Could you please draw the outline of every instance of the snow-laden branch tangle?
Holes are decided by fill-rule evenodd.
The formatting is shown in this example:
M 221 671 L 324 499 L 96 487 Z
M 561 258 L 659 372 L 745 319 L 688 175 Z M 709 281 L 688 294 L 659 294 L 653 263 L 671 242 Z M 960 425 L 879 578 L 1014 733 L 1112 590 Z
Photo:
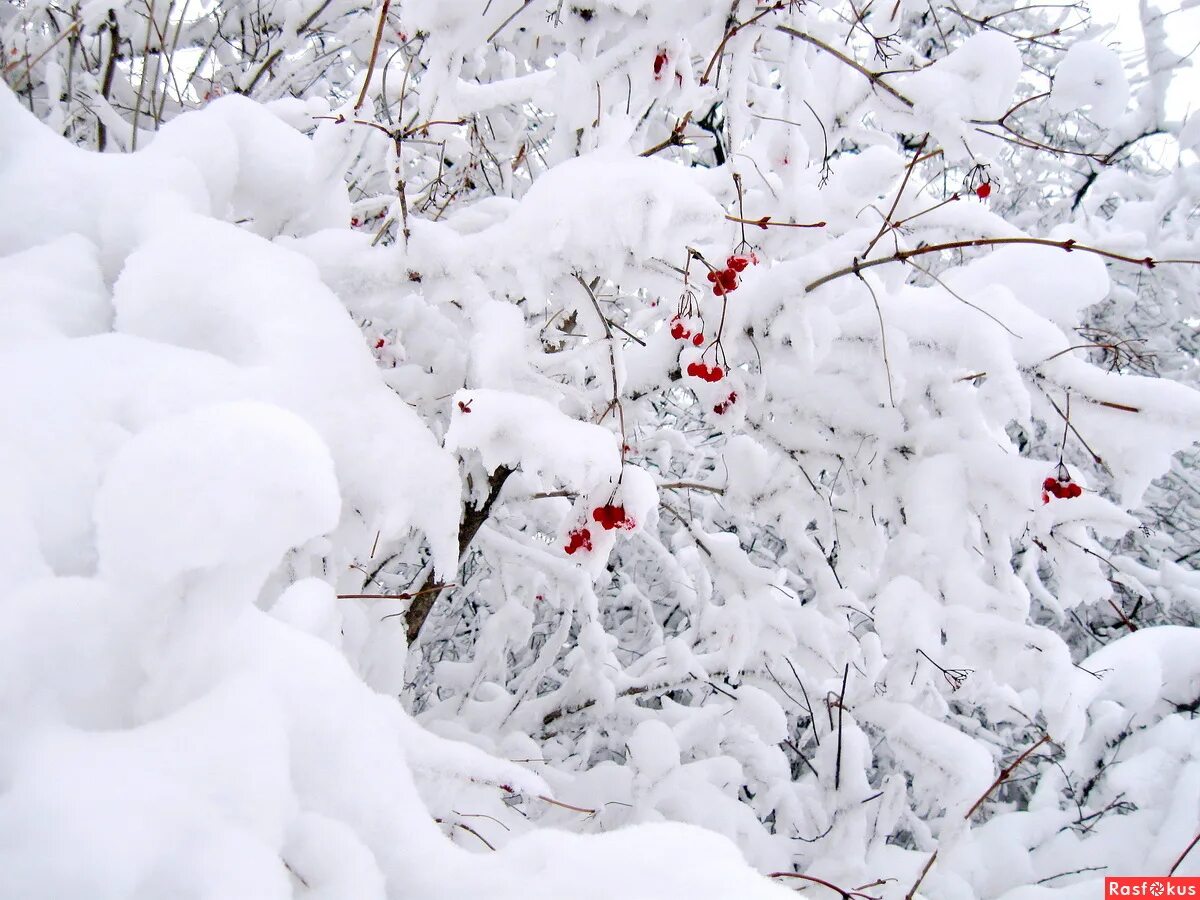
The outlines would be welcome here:
M 1198 586 L 1192 573 L 1149 552 L 1112 555 L 1146 486 L 1198 432 L 1197 396 L 1171 382 L 1121 374 L 1069 347 L 1111 289 L 1102 262 L 1061 252 L 1071 238 L 1129 259 L 1194 256 L 1194 231 L 1166 200 L 1193 172 L 1153 183 L 1128 165 L 1096 176 L 1078 221 L 1068 211 L 1091 159 L 1164 122 L 1144 122 L 1152 91 L 1106 134 L 1077 112 L 1067 122 L 1033 102 L 1013 113 L 1036 143 L 1082 154 L 1060 157 L 979 131 L 1042 91 L 1073 33 L 1074 5 L 1011 14 L 1013 34 L 1065 33 L 1061 43 L 1017 41 L 981 25 L 1014 5 L 979 3 L 774 4 L 695 2 L 487 5 L 428 1 L 398 4 L 390 19 L 346 4 L 311 4 L 278 22 L 234 5 L 150 28 L 144 10 L 122 8 L 116 25 L 85 23 L 78 52 L 96 63 L 62 102 L 53 70 L 41 69 L 22 97 L 53 127 L 93 147 L 102 121 L 118 149 L 135 143 L 127 108 L 143 96 L 142 128 L 202 100 L 205 80 L 275 102 L 275 115 L 312 134 L 314 178 L 349 172 L 356 233 L 300 227 L 298 216 L 234 209 L 228 217 L 308 259 L 362 326 L 386 382 L 459 457 L 467 491 L 437 498 L 455 511 L 489 510 L 467 548 L 441 525 L 442 553 L 466 550 L 458 572 L 436 571 L 425 539 L 379 526 L 363 489 L 323 563 L 299 550 L 287 565 L 333 580 L 340 593 L 416 594 L 436 580 L 455 584 L 433 607 L 406 665 L 402 601 L 343 600 L 343 652 L 368 684 L 402 699 L 428 728 L 528 764 L 564 802 L 595 815 L 538 802 L 538 786 L 439 773 L 420 781 L 430 811 L 453 833 L 462 813 L 497 848 L 537 824 L 594 832 L 661 818 L 696 823 L 727 834 L 762 872 L 792 871 L 846 887 L 892 878 L 878 892 L 899 897 L 937 847 L 926 890 L 994 896 L 1102 859 L 1116 870 L 1164 869 L 1194 827 L 1180 811 L 1195 795 L 1105 770 L 1119 745 L 1124 766 L 1162 766 L 1166 783 L 1191 785 L 1195 727 L 1173 708 L 1194 686 L 1194 630 L 1150 627 L 1113 641 L 1110 601 L 1144 596 L 1142 625 L 1194 619 Z M 221 63 L 176 91 L 164 72 L 152 87 L 132 65 L 103 90 L 105 35 L 117 33 L 146 61 L 146 34 L 174 29 L 176 46 L 223 47 Z M 969 262 L 939 257 L 926 278 L 900 266 L 870 272 L 880 317 L 862 280 L 842 279 L 806 296 L 803 287 L 860 256 L 882 223 L 896 255 L 987 240 L 1016 241 Z M 987 823 L 964 832 L 961 819 L 1007 759 L 1047 730 L 1063 748 L 1035 781 L 1010 784 L 984 805 Z M 1067 395 L 1118 405 L 1072 404 L 1071 429 L 1105 461 L 1105 473 L 1072 437 L 1066 462 L 1086 496 L 1042 505 L 1039 485 L 1055 469 Z M 700 278 L 681 283 L 689 246 L 719 269 L 735 250 L 760 256 L 722 299 Z M 668 333 L 678 297 L 691 290 L 704 343 L 682 345 Z M 621 501 L 636 527 L 605 530 L 593 517 L 623 475 Z M 5 27 L 53 42 L 49 8 L 30 6 Z M 896 33 L 899 73 L 879 76 L 868 36 Z M 1155 268 L 1145 282 L 1180 304 L 1195 280 Z M 778 223 L 826 227 L 765 229 L 732 221 L 739 174 L 745 207 Z M 724 353 L 720 382 L 686 375 L 718 336 Z M 593 548 L 566 555 L 567 531 L 587 525 Z M 363 91 L 376 129 L 345 122 Z M 616 378 L 626 425 L 620 440 L 609 411 Z M 239 47 L 222 43 L 239 17 L 253 25 Z M 385 23 L 370 88 L 365 71 L 380 20 Z M 357 417 L 346 440 L 371 440 L 372 423 Z M 236 115 L 224 100 L 186 122 Z M 938 669 L 974 671 L 956 691 Z M 991 183 L 989 200 L 946 200 Z M 1100 211 L 1115 194 L 1141 209 Z M 421 135 L 420 122 L 466 122 Z M 595 309 L 575 279 L 597 284 Z

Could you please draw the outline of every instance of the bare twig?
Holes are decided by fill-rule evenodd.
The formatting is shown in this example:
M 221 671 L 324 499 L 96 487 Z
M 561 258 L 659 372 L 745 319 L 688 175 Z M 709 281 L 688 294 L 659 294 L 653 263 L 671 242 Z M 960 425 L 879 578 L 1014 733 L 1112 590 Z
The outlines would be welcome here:
M 857 275 L 863 270 L 895 262 L 905 262 L 914 257 L 950 250 L 1005 245 L 1028 245 L 1052 247 L 1068 252 L 1078 251 L 1151 269 L 1164 264 L 1179 264 L 1200 265 L 1200 259 L 1156 259 L 1149 257 L 1137 258 L 1078 243 L 1075 239 L 1057 240 L 1028 237 L 962 239 L 961 240 L 927 245 L 910 250 L 904 250 L 870 260 L 856 260 L 851 264 L 819 278 L 805 286 L 805 292 L 809 293 L 829 282 L 851 274 Z
M 385 26 L 391 0 L 383 0 L 366 72 L 366 76 L 362 87 L 353 109 L 356 113 L 364 104 L 366 96 L 370 86 L 381 40 Z
M 964 815 L 964 820 L 969 821 L 996 788 L 1005 782 L 1016 768 L 1022 763 L 1038 748 L 1052 739 L 1045 733 L 1039 740 L 1024 751 L 1008 766 L 1004 768 L 988 788 L 975 802 Z M 906 895 L 904 900 L 912 900 L 924 879 L 932 867 L 938 856 L 938 850 L 935 849 Z
M 1177 859 L 1171 867 L 1168 873 L 1168 877 L 1172 876 L 1188 855 L 1200 842 L 1200 833 L 1197 834 Z
M 844 900 L 853 900 L 853 898 L 863 898 L 863 900 L 879 900 L 879 898 L 856 891 L 847 890 L 818 877 L 796 873 L 776 872 L 770 874 L 770 878 L 788 878 L 805 880 L 825 887 L 841 895 Z

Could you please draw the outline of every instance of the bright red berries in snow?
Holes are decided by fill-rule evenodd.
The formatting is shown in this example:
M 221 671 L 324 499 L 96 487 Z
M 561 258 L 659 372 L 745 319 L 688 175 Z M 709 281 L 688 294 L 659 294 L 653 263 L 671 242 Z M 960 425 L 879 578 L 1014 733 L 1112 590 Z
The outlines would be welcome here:
M 573 529 L 568 533 L 568 544 L 563 548 L 567 554 L 571 555 L 581 549 L 588 551 L 593 549 L 590 530 L 585 527 Z
M 976 188 L 975 192 L 978 198 L 985 201 L 990 195 L 992 189 L 990 182 L 983 182 Z
M 670 332 L 672 337 L 679 340 L 690 340 L 696 346 L 702 346 L 704 342 L 704 336 L 702 332 L 697 332 L 694 336 L 690 330 L 678 314 L 672 318 Z
M 654 74 L 656 79 L 660 79 L 664 68 L 669 60 L 668 54 L 664 51 L 660 50 L 655 57 L 653 67 Z
M 758 260 L 755 254 L 746 255 L 736 254 L 727 258 L 725 269 L 711 269 L 707 274 L 708 281 L 713 284 L 713 293 L 717 296 L 722 296 L 737 289 L 739 285 L 738 274 L 743 271 L 751 264 L 757 264 Z
M 688 365 L 686 371 L 689 376 L 698 377 L 709 382 L 715 382 L 720 380 L 724 376 L 724 372 L 720 366 L 716 366 L 710 367 L 706 364 L 701 362 L 693 362 Z
M 737 402 L 738 396 L 736 392 L 731 392 L 726 399 L 714 405 L 713 409 L 716 414 L 723 414 L 726 412 Z
M 1051 495 L 1059 499 L 1067 499 L 1080 497 L 1084 491 L 1079 485 L 1069 480 L 1061 480 L 1051 476 L 1044 479 L 1042 494 L 1043 504 L 1049 504 Z
M 630 531 L 636 525 L 635 521 L 627 515 L 622 505 L 607 504 L 597 507 L 593 511 L 593 518 L 603 526 L 605 530 L 612 530 L 616 528 L 623 528 Z

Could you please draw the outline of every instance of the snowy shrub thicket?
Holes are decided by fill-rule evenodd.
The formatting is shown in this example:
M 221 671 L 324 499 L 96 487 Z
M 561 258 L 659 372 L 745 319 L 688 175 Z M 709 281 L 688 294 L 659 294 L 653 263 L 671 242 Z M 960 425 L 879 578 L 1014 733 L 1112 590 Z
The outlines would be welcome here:
M 426 898 L 701 897 L 1037 898 L 1098 896 L 1104 874 L 1200 874 L 1200 850 L 1180 859 L 1200 827 L 1200 587 L 1194 442 L 1200 431 L 1197 349 L 1196 126 L 1169 119 L 1163 99 L 1175 66 L 1161 16 L 1143 3 L 1144 58 L 1121 60 L 1080 4 L 982 0 L 512 0 L 441 0 L 71 4 L 29 0 L 0 6 L 0 494 L 0 897 Z

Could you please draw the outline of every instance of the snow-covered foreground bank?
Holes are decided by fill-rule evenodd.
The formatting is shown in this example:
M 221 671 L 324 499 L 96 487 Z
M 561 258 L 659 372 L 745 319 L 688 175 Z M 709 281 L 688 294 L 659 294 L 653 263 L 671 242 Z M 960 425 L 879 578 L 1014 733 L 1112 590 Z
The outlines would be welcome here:
M 311 575 L 347 561 L 365 535 L 423 530 L 444 572 L 455 567 L 459 483 L 454 463 L 406 405 L 385 387 L 358 330 L 307 260 L 221 218 L 303 222 L 300 232 L 342 224 L 350 215 L 340 185 L 314 178 L 309 142 L 248 101 L 229 101 L 166 130 L 150 150 L 131 157 L 95 157 L 52 135 L 0 91 L 0 422 L 0 834 L 0 896 L 7 898 L 340 898 L 783 897 L 788 893 L 752 872 L 727 840 L 686 825 L 654 825 L 586 838 L 546 830 L 515 841 L 495 855 L 459 849 L 437 828 L 413 781 L 458 782 L 482 792 L 553 793 L 527 769 L 431 734 L 357 676 L 340 650 L 353 631 L 328 581 Z

